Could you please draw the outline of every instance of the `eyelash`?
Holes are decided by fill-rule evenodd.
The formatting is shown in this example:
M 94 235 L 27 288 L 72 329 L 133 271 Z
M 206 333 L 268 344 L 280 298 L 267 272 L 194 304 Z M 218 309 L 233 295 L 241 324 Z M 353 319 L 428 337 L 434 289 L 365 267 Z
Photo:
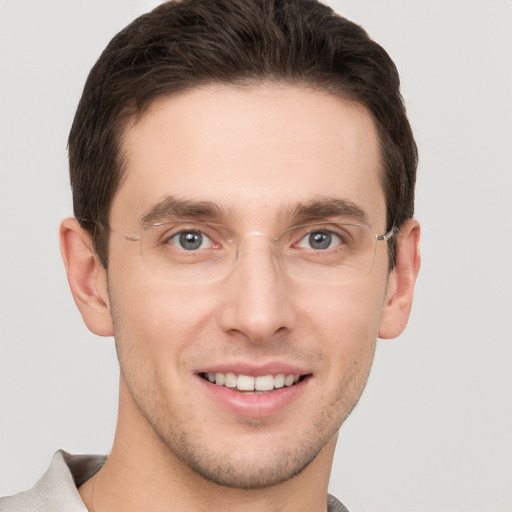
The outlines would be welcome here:
M 224 238 L 220 233 L 217 236 L 206 233 L 204 229 L 191 228 L 187 229 L 180 227 L 179 231 L 173 232 L 169 234 L 165 234 L 162 238 L 162 244 L 166 245 L 170 245 L 175 248 L 187 252 L 210 249 L 218 249 L 223 246 L 215 240 Z M 313 250 L 324 250 L 331 249 L 332 242 L 337 246 L 341 245 L 345 243 L 344 236 L 334 230 L 324 226 L 314 226 L 303 232 L 297 237 L 293 237 L 294 241 L 289 244 L 292 247 Z M 313 247 L 305 247 L 302 245 L 305 240 L 309 239 L 306 243 L 311 242 L 311 237 L 317 234 L 326 235 L 329 246 L 321 249 Z M 208 240 L 200 240 L 200 245 L 196 247 L 192 247 L 188 249 L 184 247 L 184 240 L 179 238 L 189 235 L 199 236 Z M 202 247 L 205 242 L 210 247 Z M 191 242 L 195 241 L 192 238 Z
M 165 238 L 164 242 L 180 249 L 187 251 L 189 249 L 183 248 L 185 247 L 180 247 L 176 244 L 172 243 L 172 239 L 178 239 L 183 236 L 191 235 L 195 235 L 195 236 L 199 235 L 208 239 L 212 243 L 213 241 L 211 237 L 202 231 L 198 230 L 192 230 L 194 229 L 187 230 L 181 229 L 181 230 Z M 198 247 L 198 249 L 202 247 Z M 182 242 L 182 240 L 179 241 Z

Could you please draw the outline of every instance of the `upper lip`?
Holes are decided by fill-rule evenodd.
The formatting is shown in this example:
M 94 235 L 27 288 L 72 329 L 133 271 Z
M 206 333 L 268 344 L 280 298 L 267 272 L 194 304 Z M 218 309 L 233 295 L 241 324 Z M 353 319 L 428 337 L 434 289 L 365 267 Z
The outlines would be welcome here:
M 226 373 L 230 372 L 238 375 L 257 376 L 282 374 L 289 375 L 304 375 L 312 373 L 310 370 L 298 365 L 285 362 L 273 361 L 260 364 L 256 364 L 248 362 L 234 361 L 232 363 L 226 362 L 205 366 L 197 370 L 197 374 L 206 373 Z

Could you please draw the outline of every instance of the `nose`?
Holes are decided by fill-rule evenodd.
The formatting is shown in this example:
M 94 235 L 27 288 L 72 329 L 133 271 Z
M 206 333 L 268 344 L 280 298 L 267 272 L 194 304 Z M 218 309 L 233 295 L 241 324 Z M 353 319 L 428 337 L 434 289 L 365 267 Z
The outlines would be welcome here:
M 294 322 L 294 309 L 291 301 L 292 295 L 291 285 L 283 272 L 274 246 L 271 240 L 257 236 L 248 236 L 240 245 L 235 267 L 225 283 L 223 306 L 221 314 L 221 323 L 224 331 L 236 335 L 240 335 L 252 342 L 263 342 L 271 340 L 277 333 L 281 334 L 292 329 Z

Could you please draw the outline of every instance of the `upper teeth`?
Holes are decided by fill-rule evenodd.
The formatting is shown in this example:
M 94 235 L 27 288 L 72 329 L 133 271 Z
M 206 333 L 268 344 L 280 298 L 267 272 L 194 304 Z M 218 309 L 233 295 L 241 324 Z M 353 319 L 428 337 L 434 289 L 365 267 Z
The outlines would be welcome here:
M 286 386 L 290 386 L 298 382 L 300 375 L 289 374 L 289 375 L 282 374 L 257 376 L 239 375 L 230 372 L 226 373 L 207 373 L 207 377 L 209 381 L 218 385 L 223 385 L 230 388 L 236 388 L 241 391 L 268 391 Z

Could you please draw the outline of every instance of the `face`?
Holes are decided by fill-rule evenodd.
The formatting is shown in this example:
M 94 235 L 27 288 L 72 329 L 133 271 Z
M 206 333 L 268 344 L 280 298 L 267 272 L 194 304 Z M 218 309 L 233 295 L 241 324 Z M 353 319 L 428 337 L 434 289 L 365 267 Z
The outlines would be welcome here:
M 341 214 L 331 205 L 354 204 L 377 235 L 385 231 L 386 206 L 379 176 L 379 156 L 376 129 L 366 109 L 323 93 L 289 86 L 262 85 L 242 88 L 210 86 L 156 102 L 143 118 L 127 128 L 123 144 L 126 157 L 126 176 L 112 203 L 108 277 L 109 301 L 121 369 L 121 422 L 130 423 L 131 432 L 152 432 L 170 456 L 203 477 L 226 486 L 245 488 L 268 486 L 284 481 L 304 469 L 314 458 L 330 456 L 337 431 L 360 397 L 370 370 L 388 283 L 386 243 L 378 243 L 372 270 L 357 280 L 342 282 L 291 277 L 276 256 L 271 239 L 304 220 L 293 213 L 318 205 L 305 221 L 338 221 Z M 159 221 L 182 219 L 213 222 L 243 236 L 235 265 L 219 280 L 198 278 L 184 282 L 168 280 L 148 266 L 141 255 L 140 244 L 121 236 L 141 234 L 143 217 Z M 243 391 L 226 385 L 253 386 L 253 381 L 265 391 Z M 209 248 L 218 249 L 223 244 L 212 237 Z M 201 212 L 201 205 L 208 204 L 214 212 Z

